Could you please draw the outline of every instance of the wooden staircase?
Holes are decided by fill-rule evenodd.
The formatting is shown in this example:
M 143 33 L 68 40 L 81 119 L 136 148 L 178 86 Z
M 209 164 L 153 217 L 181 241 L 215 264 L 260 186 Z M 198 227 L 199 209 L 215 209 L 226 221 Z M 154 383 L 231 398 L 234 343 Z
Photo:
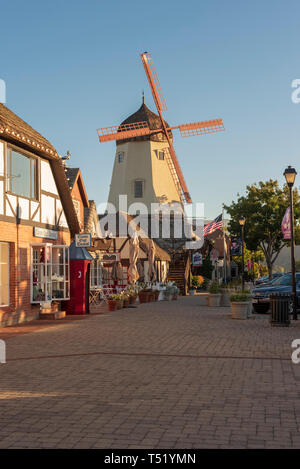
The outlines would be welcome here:
M 180 257 L 180 258 L 175 260 L 170 263 L 168 275 L 168 281 L 174 281 L 180 290 L 181 295 L 187 295 L 189 287 L 190 265 L 190 260 L 189 256 L 185 254 Z

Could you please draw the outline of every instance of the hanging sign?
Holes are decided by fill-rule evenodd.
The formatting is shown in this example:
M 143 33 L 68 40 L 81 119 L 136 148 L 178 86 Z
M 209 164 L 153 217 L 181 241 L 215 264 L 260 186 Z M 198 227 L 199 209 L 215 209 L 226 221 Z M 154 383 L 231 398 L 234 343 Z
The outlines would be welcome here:
M 234 256 L 241 256 L 241 239 L 238 237 L 234 237 L 236 238 L 231 238 L 231 255 Z
M 79 234 L 75 234 L 75 243 L 76 247 L 83 247 L 87 248 L 91 247 L 91 234 L 89 233 L 81 233 Z
M 198 252 L 197 252 L 193 254 L 192 261 L 192 265 L 197 266 L 202 266 L 203 261 L 202 254 Z
M 291 214 L 290 207 L 288 207 L 282 220 L 281 228 L 282 230 L 283 238 L 289 240 L 291 239 Z

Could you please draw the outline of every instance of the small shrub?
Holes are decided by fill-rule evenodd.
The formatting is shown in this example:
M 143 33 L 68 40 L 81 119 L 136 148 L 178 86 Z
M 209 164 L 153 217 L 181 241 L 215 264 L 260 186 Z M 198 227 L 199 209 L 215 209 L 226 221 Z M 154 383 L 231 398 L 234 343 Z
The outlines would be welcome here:
M 216 294 L 220 293 L 220 286 L 218 282 L 217 281 L 213 281 L 210 286 L 208 291 L 212 294 Z
M 230 296 L 230 301 L 233 302 L 248 302 L 249 300 L 249 292 L 247 291 L 242 291 L 235 293 Z

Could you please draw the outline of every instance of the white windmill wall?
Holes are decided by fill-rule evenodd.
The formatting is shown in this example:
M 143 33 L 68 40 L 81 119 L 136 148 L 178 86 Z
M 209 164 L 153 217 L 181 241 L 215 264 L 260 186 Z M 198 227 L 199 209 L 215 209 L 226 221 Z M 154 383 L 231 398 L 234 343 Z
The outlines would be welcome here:
M 119 194 L 127 194 L 128 206 L 134 203 L 144 203 L 150 212 L 151 203 L 169 203 L 180 202 L 180 198 L 168 166 L 166 159 L 162 160 L 158 160 L 158 155 L 155 150 L 161 151 L 167 146 L 166 142 L 141 141 L 143 142 L 129 142 L 117 146 L 108 200 L 108 202 L 113 204 L 118 210 Z M 134 184 L 135 180 L 142 180 L 144 184 L 144 192 L 142 198 L 134 198 Z M 124 159 L 120 163 L 118 157 L 119 153 L 124 153 Z

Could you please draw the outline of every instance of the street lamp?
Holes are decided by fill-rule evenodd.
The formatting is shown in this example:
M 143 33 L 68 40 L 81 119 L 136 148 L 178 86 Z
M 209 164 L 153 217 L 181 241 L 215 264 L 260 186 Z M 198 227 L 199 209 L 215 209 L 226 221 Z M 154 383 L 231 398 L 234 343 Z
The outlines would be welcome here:
M 239 218 L 239 223 L 241 227 L 241 236 L 242 254 L 242 290 L 244 290 L 244 227 L 246 219 L 243 216 Z
M 293 167 L 289 166 L 284 172 L 285 179 L 287 184 L 289 188 L 290 210 L 290 218 L 291 240 L 291 260 L 292 282 L 292 290 L 293 312 L 293 319 L 297 321 L 297 309 L 296 286 L 295 266 L 294 243 L 294 216 L 293 199 L 293 195 L 292 190 L 297 173 Z

